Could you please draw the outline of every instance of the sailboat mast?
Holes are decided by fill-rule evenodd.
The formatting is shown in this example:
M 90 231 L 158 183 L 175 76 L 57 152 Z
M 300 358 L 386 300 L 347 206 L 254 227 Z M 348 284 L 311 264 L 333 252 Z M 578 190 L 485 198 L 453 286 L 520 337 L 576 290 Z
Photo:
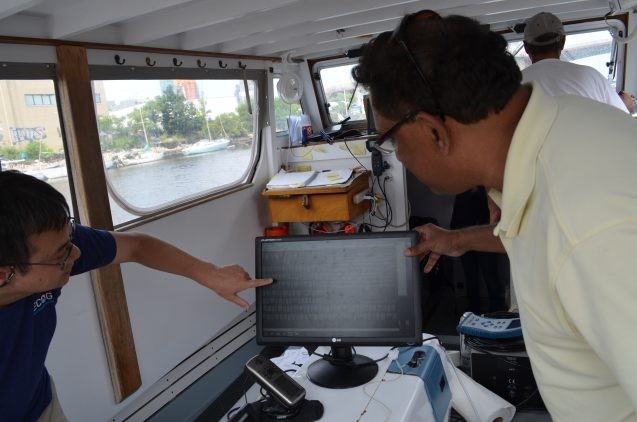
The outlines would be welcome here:
M 139 110 L 140 118 L 143 131 L 145 140 L 145 143 L 147 147 L 150 146 L 149 143 L 147 133 L 144 122 L 144 119 L 141 108 L 137 109 Z

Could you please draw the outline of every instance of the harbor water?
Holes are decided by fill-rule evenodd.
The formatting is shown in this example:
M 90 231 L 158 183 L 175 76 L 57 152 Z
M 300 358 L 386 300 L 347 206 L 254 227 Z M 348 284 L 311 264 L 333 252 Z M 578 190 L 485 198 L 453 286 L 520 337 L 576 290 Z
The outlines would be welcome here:
M 249 167 L 252 149 L 230 149 L 197 155 L 169 157 L 147 163 L 108 169 L 106 175 L 111 187 L 117 192 L 119 196 L 132 206 L 150 211 L 170 202 L 183 199 L 190 196 L 195 196 L 241 179 Z M 109 198 L 114 226 L 140 217 L 121 208 L 115 201 L 109 191 Z M 63 193 L 71 205 L 71 198 L 68 177 L 47 180 L 47 182 Z

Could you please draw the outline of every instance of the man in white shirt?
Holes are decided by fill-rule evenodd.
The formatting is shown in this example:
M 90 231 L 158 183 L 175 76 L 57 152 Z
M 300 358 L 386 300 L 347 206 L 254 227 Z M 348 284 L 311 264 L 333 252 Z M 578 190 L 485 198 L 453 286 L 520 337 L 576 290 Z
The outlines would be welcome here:
M 585 97 L 614 106 L 628 113 L 624 103 L 605 78 L 595 69 L 591 67 L 561 60 L 560 56 L 565 44 L 566 35 L 561 20 L 554 15 L 546 12 L 541 12 L 527 20 L 524 33 L 524 48 L 533 64 L 522 71 L 523 83 L 534 81 L 538 82 L 549 95 L 564 95 L 571 94 Z

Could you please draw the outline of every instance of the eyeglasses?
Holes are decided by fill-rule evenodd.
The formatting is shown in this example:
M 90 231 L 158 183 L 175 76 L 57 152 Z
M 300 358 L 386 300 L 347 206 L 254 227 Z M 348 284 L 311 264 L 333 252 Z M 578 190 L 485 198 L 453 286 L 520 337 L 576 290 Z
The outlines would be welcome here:
M 13 266 L 25 266 L 29 265 L 31 266 L 35 265 L 40 266 L 57 266 L 61 271 L 65 270 L 69 258 L 72 252 L 74 246 L 72 242 L 73 236 L 75 229 L 76 224 L 74 218 L 69 217 L 69 223 L 70 227 L 69 240 L 66 250 L 65 254 L 61 262 L 55 263 L 33 263 L 29 262 L 21 263 L 13 263 L 12 269 L 13 271 Z
M 414 120 L 418 112 L 411 112 L 404 116 L 400 119 L 386 131 L 377 138 L 376 143 L 376 147 L 380 146 L 387 141 L 394 145 L 393 135 L 406 123 Z
M 407 27 L 413 22 L 419 20 L 437 20 L 442 19 L 439 14 L 431 10 L 426 9 L 415 13 L 410 14 L 404 17 L 396 29 L 392 33 L 388 41 L 394 41 L 402 47 L 406 53 L 410 61 L 414 66 L 422 82 L 430 93 L 435 109 L 432 114 L 438 115 L 444 122 L 445 118 L 438 99 L 435 93 L 433 85 L 427 77 L 416 59 L 413 53 L 406 43 L 403 37 Z

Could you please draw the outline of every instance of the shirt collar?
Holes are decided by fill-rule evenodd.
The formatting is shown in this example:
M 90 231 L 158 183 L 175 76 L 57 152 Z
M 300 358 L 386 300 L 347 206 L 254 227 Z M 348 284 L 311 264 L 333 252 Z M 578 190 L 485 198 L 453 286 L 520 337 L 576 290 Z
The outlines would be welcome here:
M 532 91 L 529 101 L 515 130 L 508 152 L 505 166 L 503 188 L 501 196 L 496 192 L 490 192 L 490 196 L 501 206 L 501 219 L 494 229 L 494 235 L 504 237 L 513 237 L 518 234 L 527 204 L 535 183 L 536 162 L 538 158 L 539 152 L 553 123 L 556 118 L 558 109 L 557 102 L 545 92 L 537 82 L 531 82 Z

